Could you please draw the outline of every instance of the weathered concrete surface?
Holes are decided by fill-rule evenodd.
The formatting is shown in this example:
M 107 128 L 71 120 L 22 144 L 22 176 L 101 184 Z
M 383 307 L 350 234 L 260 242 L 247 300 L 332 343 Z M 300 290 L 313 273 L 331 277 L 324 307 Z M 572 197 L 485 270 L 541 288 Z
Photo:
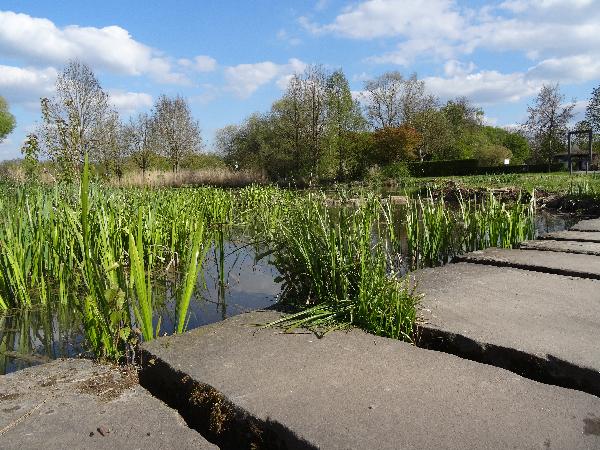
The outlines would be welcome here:
M 567 253 L 559 256 L 552 252 L 533 250 L 526 251 L 515 249 L 489 248 L 484 250 L 467 253 L 456 258 L 456 261 L 497 266 L 500 267 L 511 267 L 547 273 L 551 273 L 585 278 L 600 279 L 600 258 L 592 255 Z
M 569 229 L 575 231 L 596 232 L 600 232 L 600 218 L 595 219 L 582 220 Z
M 430 347 L 441 349 L 510 369 L 534 378 L 587 391 L 600 396 L 600 352 L 598 344 L 600 325 L 600 281 L 548 274 L 505 267 L 497 267 L 465 263 L 457 263 L 434 269 L 426 269 L 415 273 L 418 291 L 425 294 L 421 305 L 427 339 L 434 342 Z M 436 345 L 435 339 L 441 339 Z
M 519 248 L 526 250 L 533 250 L 548 251 L 566 253 L 572 253 L 592 255 L 600 256 L 600 243 L 590 242 L 563 241 L 553 240 L 528 240 L 520 243 Z
M 557 232 L 553 232 L 544 234 L 539 237 L 539 239 L 546 240 L 550 239 L 551 240 L 577 241 L 582 242 L 593 242 L 600 243 L 600 232 L 569 231 L 561 231 Z
M 4 376 L 0 376 L 0 449 L 163 449 L 171 448 L 196 449 L 217 449 L 198 433 L 187 426 L 179 414 L 151 395 L 137 383 L 136 373 L 125 374 L 113 367 L 98 365 L 88 360 L 62 360 L 30 368 Z
M 220 448 L 248 448 L 248 444 L 226 442 L 227 434 L 237 432 L 244 421 L 253 421 L 252 428 L 261 436 L 271 433 L 271 440 L 262 440 L 268 448 L 381 449 L 416 448 L 422 449 L 541 448 L 600 448 L 600 397 L 535 382 L 508 371 L 443 353 L 420 349 L 400 341 L 377 337 L 357 330 L 333 332 L 318 340 L 313 333 L 284 334 L 278 329 L 258 329 L 251 325 L 275 320 L 279 315 L 273 312 L 255 312 L 234 317 L 223 322 L 143 344 L 148 367 L 141 372 L 140 383 L 177 401 L 179 407 L 192 417 L 197 416 L 200 428 L 207 415 L 226 431 L 213 430 L 224 442 Z

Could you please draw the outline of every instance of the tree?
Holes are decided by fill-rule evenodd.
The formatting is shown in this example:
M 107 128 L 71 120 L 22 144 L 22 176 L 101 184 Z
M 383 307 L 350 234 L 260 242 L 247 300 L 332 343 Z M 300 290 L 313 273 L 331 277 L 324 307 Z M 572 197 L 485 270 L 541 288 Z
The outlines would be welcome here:
M 169 98 L 162 94 L 158 99 L 154 107 L 154 113 L 153 128 L 157 140 L 157 144 L 162 153 L 170 162 L 173 171 L 178 172 L 182 159 L 191 154 L 199 152 L 202 143 L 199 126 L 198 122 L 193 119 L 189 106 L 185 99 L 180 96 Z
M 0 142 L 2 142 L 7 135 L 11 133 L 14 129 L 16 125 L 16 121 L 14 116 L 9 112 L 8 108 L 8 104 L 4 98 L 0 96 Z
M 115 113 L 110 110 L 108 103 L 108 94 L 103 90 L 91 69 L 87 65 L 75 60 L 69 62 L 57 79 L 56 86 L 56 95 L 53 99 L 41 98 L 42 122 L 41 134 L 46 153 L 58 164 L 64 176 L 71 177 L 82 166 L 85 154 L 89 154 L 91 160 L 96 159 L 98 151 L 102 144 L 111 140 L 105 135 L 111 131 L 104 127 L 108 116 Z
M 437 99 L 433 96 L 426 93 L 424 81 L 418 79 L 415 73 L 405 80 L 398 71 L 387 72 L 376 78 L 365 83 L 365 93 L 367 102 L 366 113 L 372 127 L 376 129 L 388 127 L 397 127 L 403 124 L 412 126 L 416 115 L 421 112 L 437 107 Z
M 401 122 L 400 98 L 404 81 L 402 75 L 396 71 L 391 72 L 387 72 L 376 78 L 365 83 L 365 94 L 367 103 L 366 110 L 367 117 L 372 127 L 376 129 L 399 126 Z
M 600 85 L 599 87 L 594 88 L 592 92 L 591 98 L 586 109 L 585 118 L 588 123 L 595 134 L 600 134 Z
M 481 145 L 476 148 L 473 156 L 478 159 L 479 165 L 485 167 L 502 165 L 505 159 L 510 159 L 512 155 L 511 151 L 507 148 L 501 145 L 489 143 Z
M 418 156 L 421 161 L 430 159 L 439 160 L 448 159 L 447 150 L 453 146 L 455 136 L 452 132 L 450 123 L 444 112 L 436 109 L 427 109 L 416 114 L 413 119 L 413 125 L 422 137 L 421 143 L 417 148 Z
M 39 141 L 37 135 L 30 132 L 21 148 L 21 152 L 24 156 L 23 167 L 25 171 L 25 176 L 28 181 L 36 181 L 39 170 L 39 162 L 40 150 Z
M 551 163 L 554 155 L 564 148 L 568 124 L 573 116 L 574 102 L 565 105 L 564 102 L 565 97 L 560 91 L 558 83 L 553 85 L 543 85 L 533 104 L 528 107 L 528 119 L 523 125 L 523 129 L 529 138 L 534 152 L 533 156 L 535 160 Z
M 349 154 L 348 150 L 350 145 L 349 133 L 364 129 L 365 121 L 361 113 L 359 104 L 352 97 L 348 82 L 342 70 L 335 71 L 328 77 L 326 82 L 328 138 L 330 148 L 337 159 L 337 179 L 341 181 L 348 175 L 349 166 L 353 164 L 349 161 Z
M 435 109 L 437 107 L 438 101 L 435 96 L 427 94 L 425 88 L 425 81 L 419 80 L 414 72 L 409 79 L 404 80 L 402 92 L 400 99 L 401 120 L 403 124 L 414 126 L 415 117 L 422 112 Z
M 103 134 L 98 137 L 99 143 L 96 159 L 101 165 L 104 171 L 107 176 L 115 175 L 120 181 L 124 172 L 125 159 L 127 155 L 127 145 L 125 139 L 125 131 L 117 113 L 113 111 L 106 116 L 101 129 Z
M 291 154 L 294 166 L 290 168 L 293 172 L 292 175 L 302 175 L 305 170 L 305 159 L 304 157 L 307 139 L 306 124 L 308 120 L 308 113 L 304 100 L 304 94 L 303 81 L 300 75 L 295 74 L 290 80 L 283 98 L 273 103 L 271 110 L 271 115 L 275 128 L 275 132 L 279 135 L 282 140 L 282 146 L 281 150 Z
M 303 96 L 306 110 L 308 114 L 307 130 L 307 134 L 309 138 L 309 160 L 311 177 L 318 177 L 319 166 L 322 156 L 322 144 L 326 121 L 326 78 L 322 67 L 318 66 L 309 66 L 305 71 L 303 79 Z
M 398 162 L 416 159 L 416 149 L 421 141 L 421 136 L 415 129 L 407 125 L 403 125 L 399 127 L 387 127 L 374 131 L 374 147 L 372 151 L 372 161 L 379 165 L 386 165 Z
M 530 148 L 529 143 L 526 138 L 517 130 L 511 130 L 498 127 L 488 126 L 482 127 L 482 131 L 487 137 L 490 144 L 504 147 L 510 151 L 511 155 L 510 159 L 512 164 L 522 164 L 530 157 Z
M 129 156 L 134 163 L 142 172 L 143 178 L 153 162 L 152 161 L 156 154 L 156 142 L 155 135 L 153 131 L 153 122 L 151 117 L 146 113 L 141 113 L 135 118 L 130 118 L 129 123 L 123 127 L 123 135 L 124 145 Z

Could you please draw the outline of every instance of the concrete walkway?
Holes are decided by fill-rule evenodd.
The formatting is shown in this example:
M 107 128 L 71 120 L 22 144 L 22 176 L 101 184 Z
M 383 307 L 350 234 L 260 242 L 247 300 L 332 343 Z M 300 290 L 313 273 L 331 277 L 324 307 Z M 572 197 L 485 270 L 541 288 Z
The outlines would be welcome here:
M 573 253 L 600 256 L 600 243 L 592 242 L 569 241 L 563 240 L 554 240 L 549 239 L 545 240 L 538 240 L 524 241 L 518 247 L 523 250 L 534 250 L 549 251 L 563 253 Z
M 595 232 L 591 231 L 587 232 L 583 231 L 574 231 L 570 230 L 568 231 L 564 231 L 548 233 L 540 237 L 540 239 L 549 240 L 577 241 L 584 242 L 600 242 L 600 232 Z
M 415 273 L 419 290 L 424 296 L 421 307 L 423 320 L 420 345 L 506 368 L 537 380 L 582 390 L 600 396 L 600 350 L 597 343 L 600 329 L 600 243 L 594 242 L 600 220 L 581 221 L 569 231 L 551 234 L 539 240 L 523 242 L 518 250 L 492 249 L 470 253 L 457 259 L 461 262 L 434 269 L 426 269 Z M 581 235 L 590 235 L 591 240 L 586 240 Z M 566 240 L 571 236 L 578 240 Z
M 600 232 L 600 218 L 596 218 L 598 219 L 583 220 L 578 223 L 571 228 L 571 230 L 575 231 L 596 232 Z
M 79 449 L 144 449 L 217 449 L 198 433 L 187 426 L 179 414 L 151 395 L 137 383 L 137 373 L 124 373 L 114 367 L 99 365 L 87 360 L 56 360 L 47 364 L 26 369 L 0 377 L 0 449 L 42 449 L 46 450 Z
M 258 329 L 254 324 L 266 323 L 280 317 L 275 312 L 256 312 L 242 315 L 180 335 L 163 338 L 143 345 L 147 364 L 139 380 L 153 392 L 171 400 L 207 436 L 225 448 L 260 448 L 266 435 L 272 448 L 377 449 L 416 448 L 420 449 L 545 448 L 600 449 L 600 398 L 585 393 L 539 383 L 499 368 L 477 363 L 449 354 L 425 350 L 400 341 L 373 336 L 358 330 L 333 332 L 318 340 L 313 333 L 283 334 L 279 329 Z
M 489 248 L 484 250 L 472 252 L 458 257 L 456 261 L 503 267 L 511 267 L 552 274 L 556 274 L 593 279 L 600 279 L 600 257 L 586 254 L 565 253 L 558 256 L 555 252 L 535 250 L 526 251 L 514 249 Z

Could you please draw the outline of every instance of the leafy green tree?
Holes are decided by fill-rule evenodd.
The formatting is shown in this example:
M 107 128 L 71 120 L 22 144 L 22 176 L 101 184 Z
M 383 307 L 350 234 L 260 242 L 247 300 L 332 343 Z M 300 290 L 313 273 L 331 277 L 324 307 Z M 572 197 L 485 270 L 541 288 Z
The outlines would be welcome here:
M 39 174 L 39 162 L 40 150 L 39 141 L 37 135 L 31 132 L 27 137 L 21 149 L 21 152 L 24 157 L 23 163 L 26 179 L 29 181 L 36 181 Z
M 0 142 L 2 142 L 8 134 L 10 134 L 14 129 L 16 125 L 16 121 L 14 116 L 9 112 L 8 108 L 8 104 L 4 98 L 0 96 Z
M 523 164 L 530 156 L 530 147 L 527 138 L 517 130 L 513 131 L 498 127 L 484 126 L 482 130 L 486 135 L 490 143 L 494 145 L 498 145 L 507 148 L 511 153 L 511 164 Z
M 306 157 L 308 142 L 308 135 L 306 125 L 309 119 L 309 116 L 304 99 L 303 79 L 297 74 L 291 78 L 283 98 L 273 103 L 270 115 L 270 119 L 273 121 L 274 129 L 281 141 L 281 150 L 289 155 L 293 163 L 287 175 L 296 176 L 302 176 L 307 174 L 308 170 L 306 162 Z
M 443 111 L 436 109 L 428 109 L 415 115 L 413 122 L 415 128 L 423 138 L 417 148 L 418 157 L 421 161 L 426 160 L 440 160 L 449 159 L 449 152 L 453 147 L 455 136 L 452 131 L 450 123 L 446 115 Z
M 342 70 L 334 71 L 327 79 L 326 85 L 327 105 L 326 103 L 327 117 L 328 139 L 329 147 L 337 161 L 337 172 L 336 176 L 339 181 L 344 180 L 349 174 L 350 167 L 356 164 L 351 161 L 351 153 L 349 152 L 350 142 L 350 133 L 362 130 L 365 128 L 366 123 L 361 113 L 359 103 L 353 99 L 348 82 Z
M 415 129 L 407 125 L 403 125 L 398 127 L 385 127 L 374 132 L 374 144 L 372 152 L 372 161 L 376 164 L 383 166 L 394 163 L 416 159 L 416 149 L 420 144 L 422 137 Z
M 512 156 L 512 152 L 507 148 L 498 144 L 489 143 L 480 146 L 475 149 L 473 156 L 478 159 L 479 165 L 485 167 L 502 165 L 505 159 L 510 159 Z

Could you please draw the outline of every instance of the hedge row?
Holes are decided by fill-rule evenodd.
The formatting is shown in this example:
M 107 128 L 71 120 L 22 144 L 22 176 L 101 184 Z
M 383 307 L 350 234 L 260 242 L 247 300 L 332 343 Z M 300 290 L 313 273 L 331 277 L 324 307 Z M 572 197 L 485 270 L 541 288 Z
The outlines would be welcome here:
M 409 173 L 415 177 L 457 176 L 470 175 L 500 174 L 517 173 L 533 173 L 554 172 L 564 170 L 564 165 L 559 163 L 553 164 L 504 165 L 488 167 L 479 167 L 477 159 L 463 159 L 461 160 L 452 160 L 413 162 L 407 164 Z

